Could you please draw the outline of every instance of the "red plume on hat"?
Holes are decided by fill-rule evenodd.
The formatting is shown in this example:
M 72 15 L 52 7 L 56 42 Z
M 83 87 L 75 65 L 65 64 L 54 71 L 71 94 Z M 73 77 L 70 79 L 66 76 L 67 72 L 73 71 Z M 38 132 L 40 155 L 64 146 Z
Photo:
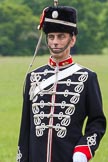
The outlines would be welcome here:
M 45 16 L 45 12 L 48 7 L 44 8 L 44 9 L 41 15 L 40 19 L 40 23 L 38 27 L 39 30 L 41 30 L 44 22 Z

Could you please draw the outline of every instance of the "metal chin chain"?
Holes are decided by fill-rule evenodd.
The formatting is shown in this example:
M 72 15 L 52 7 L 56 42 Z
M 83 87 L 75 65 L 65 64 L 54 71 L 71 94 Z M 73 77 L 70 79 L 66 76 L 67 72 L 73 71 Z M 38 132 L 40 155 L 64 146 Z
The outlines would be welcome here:
M 57 52 L 53 51 L 53 47 L 52 49 L 48 44 L 48 40 L 47 42 L 47 45 L 48 47 L 53 53 L 58 54 L 66 50 L 68 47 L 72 39 L 73 38 L 70 38 L 65 46 L 62 48 Z

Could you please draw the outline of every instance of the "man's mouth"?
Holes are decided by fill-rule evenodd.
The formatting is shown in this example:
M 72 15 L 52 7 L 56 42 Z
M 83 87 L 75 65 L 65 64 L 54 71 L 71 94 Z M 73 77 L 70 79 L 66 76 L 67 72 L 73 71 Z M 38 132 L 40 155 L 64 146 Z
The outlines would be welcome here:
M 52 48 L 52 50 L 58 50 L 56 51 L 63 49 L 61 48 Z
M 50 48 L 50 50 L 54 53 L 60 53 L 62 50 L 62 48 Z

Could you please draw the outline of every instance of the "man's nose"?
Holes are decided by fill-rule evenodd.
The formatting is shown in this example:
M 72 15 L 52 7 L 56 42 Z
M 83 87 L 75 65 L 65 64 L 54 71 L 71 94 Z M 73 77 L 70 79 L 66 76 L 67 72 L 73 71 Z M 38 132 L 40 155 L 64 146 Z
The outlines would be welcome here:
M 59 40 L 57 36 L 55 36 L 53 40 L 54 45 L 55 44 L 58 44 L 59 42 Z

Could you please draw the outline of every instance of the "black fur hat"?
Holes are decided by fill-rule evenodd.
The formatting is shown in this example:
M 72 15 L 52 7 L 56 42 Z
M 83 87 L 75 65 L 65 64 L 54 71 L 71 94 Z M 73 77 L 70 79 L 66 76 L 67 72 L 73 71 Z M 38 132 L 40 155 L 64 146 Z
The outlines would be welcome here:
M 42 14 L 40 23 L 39 28 L 40 29 L 42 28 L 45 33 L 47 34 L 53 32 L 64 32 L 72 34 L 74 33 L 76 35 L 78 34 L 77 23 L 77 12 L 75 8 L 66 6 L 60 6 L 56 7 L 48 7 L 44 9 Z

